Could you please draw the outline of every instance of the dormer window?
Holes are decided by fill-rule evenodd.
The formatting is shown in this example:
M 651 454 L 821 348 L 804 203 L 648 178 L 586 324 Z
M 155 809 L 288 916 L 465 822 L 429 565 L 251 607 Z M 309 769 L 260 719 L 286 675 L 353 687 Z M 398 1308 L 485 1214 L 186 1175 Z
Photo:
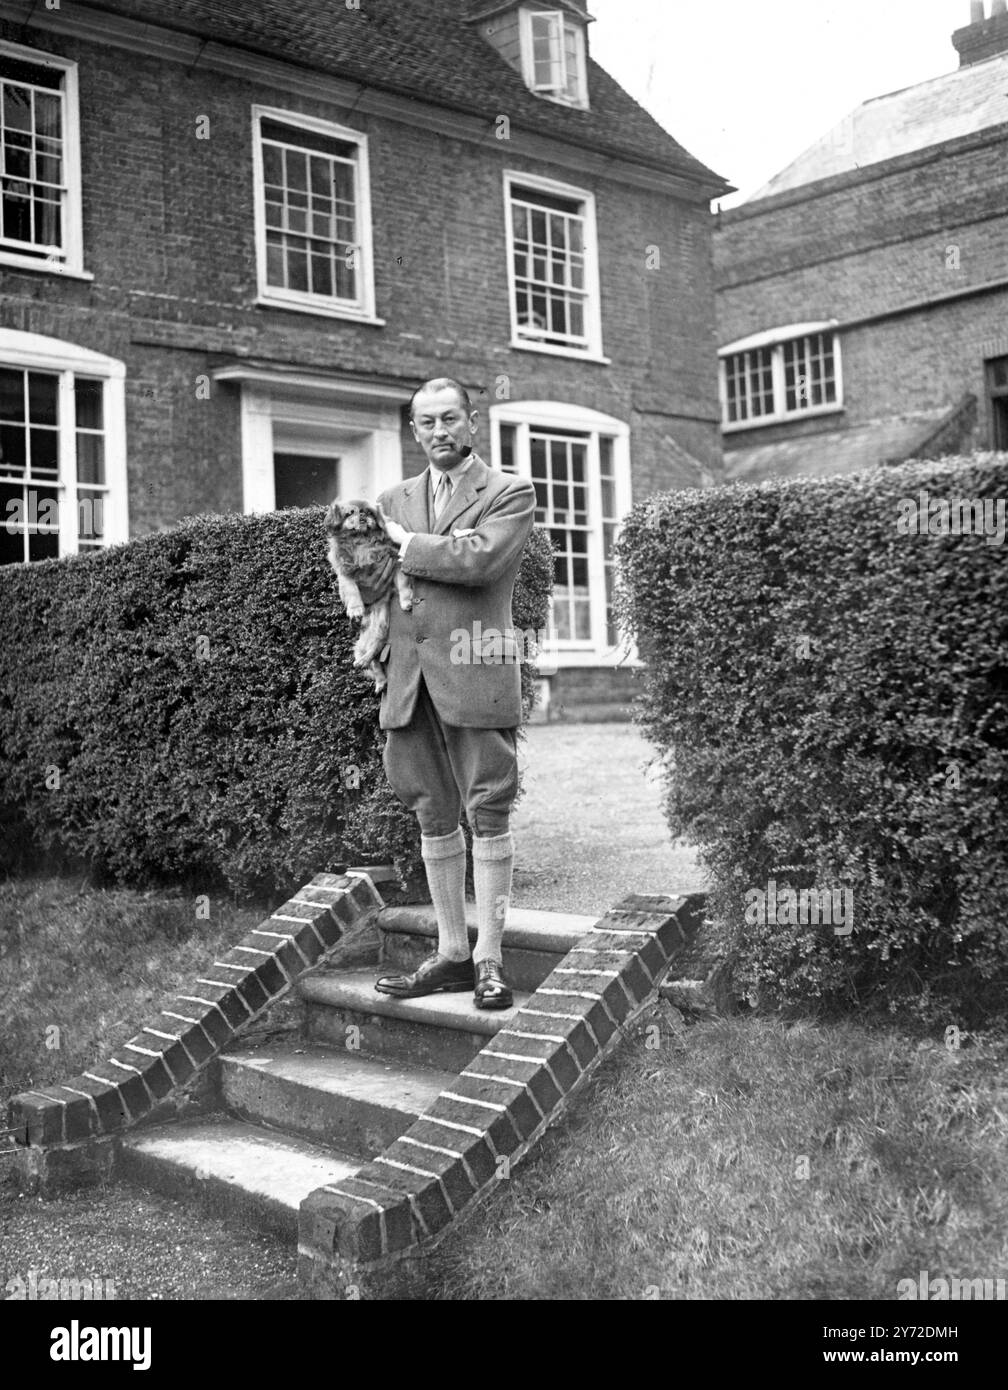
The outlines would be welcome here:
M 523 73 L 527 84 L 532 91 L 549 99 L 574 106 L 587 107 L 587 70 L 584 26 L 563 10 L 535 10 L 523 7 L 521 11 L 521 40 Z

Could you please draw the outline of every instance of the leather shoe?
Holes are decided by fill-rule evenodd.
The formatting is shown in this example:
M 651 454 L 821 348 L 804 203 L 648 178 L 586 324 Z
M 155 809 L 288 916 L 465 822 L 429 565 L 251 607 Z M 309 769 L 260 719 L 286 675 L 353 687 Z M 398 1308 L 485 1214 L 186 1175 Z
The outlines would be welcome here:
M 401 998 L 414 998 L 438 992 L 458 992 L 473 989 L 475 982 L 475 973 L 471 957 L 461 961 L 452 961 L 442 957 L 436 951 L 424 959 L 412 974 L 380 976 L 374 985 L 378 992 Z
M 510 1008 L 513 1003 L 512 991 L 504 979 L 501 963 L 492 959 L 483 959 L 476 967 L 477 980 L 474 996 L 475 1006 L 480 1009 L 501 1009 Z

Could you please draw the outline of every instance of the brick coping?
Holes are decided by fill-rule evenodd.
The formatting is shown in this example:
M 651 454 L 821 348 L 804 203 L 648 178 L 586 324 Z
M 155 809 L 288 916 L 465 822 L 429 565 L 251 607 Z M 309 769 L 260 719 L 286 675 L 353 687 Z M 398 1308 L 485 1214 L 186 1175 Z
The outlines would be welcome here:
M 59 1085 L 25 1091 L 12 1097 L 7 1106 L 7 1126 L 31 1170 L 40 1152 L 92 1145 L 133 1127 L 178 1094 L 251 1024 L 286 994 L 303 975 L 326 959 L 348 929 L 386 906 L 375 883 L 396 877 L 389 866 L 369 866 L 315 877 L 177 995 L 150 1022 L 105 1061 Z
M 629 895 L 589 928 L 521 1008 L 425 1112 L 400 1138 L 346 1181 L 317 1188 L 300 1203 L 298 1261 L 299 1279 L 320 1296 L 358 1297 L 361 1284 L 402 1256 L 429 1250 L 442 1240 L 536 1143 L 620 1040 L 624 1029 L 652 1002 L 673 957 L 695 933 L 704 893 L 675 896 Z

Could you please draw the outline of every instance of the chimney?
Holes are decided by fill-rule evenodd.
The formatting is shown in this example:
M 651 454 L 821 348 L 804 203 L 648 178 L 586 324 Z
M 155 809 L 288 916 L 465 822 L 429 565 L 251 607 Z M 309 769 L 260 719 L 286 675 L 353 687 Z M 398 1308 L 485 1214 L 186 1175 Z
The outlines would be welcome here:
M 960 67 L 983 61 L 1004 53 L 1008 53 L 1008 2 L 1004 0 L 991 0 L 990 17 L 986 17 L 984 0 L 971 0 L 969 25 L 956 31 L 952 36 L 952 42 L 960 56 Z

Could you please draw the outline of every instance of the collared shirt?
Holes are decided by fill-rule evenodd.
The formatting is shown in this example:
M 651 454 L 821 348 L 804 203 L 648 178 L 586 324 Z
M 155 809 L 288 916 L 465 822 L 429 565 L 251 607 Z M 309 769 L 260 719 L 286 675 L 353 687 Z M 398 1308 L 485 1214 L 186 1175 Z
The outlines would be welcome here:
M 433 505 L 437 490 L 443 476 L 447 474 L 451 480 L 453 497 L 462 478 L 473 462 L 476 456 L 473 452 L 450 469 L 440 469 L 431 463 L 428 467 L 429 477 L 429 490 L 430 510 L 433 515 Z M 400 548 L 399 555 L 400 561 L 405 556 L 406 550 L 413 533 L 410 533 L 403 542 Z

